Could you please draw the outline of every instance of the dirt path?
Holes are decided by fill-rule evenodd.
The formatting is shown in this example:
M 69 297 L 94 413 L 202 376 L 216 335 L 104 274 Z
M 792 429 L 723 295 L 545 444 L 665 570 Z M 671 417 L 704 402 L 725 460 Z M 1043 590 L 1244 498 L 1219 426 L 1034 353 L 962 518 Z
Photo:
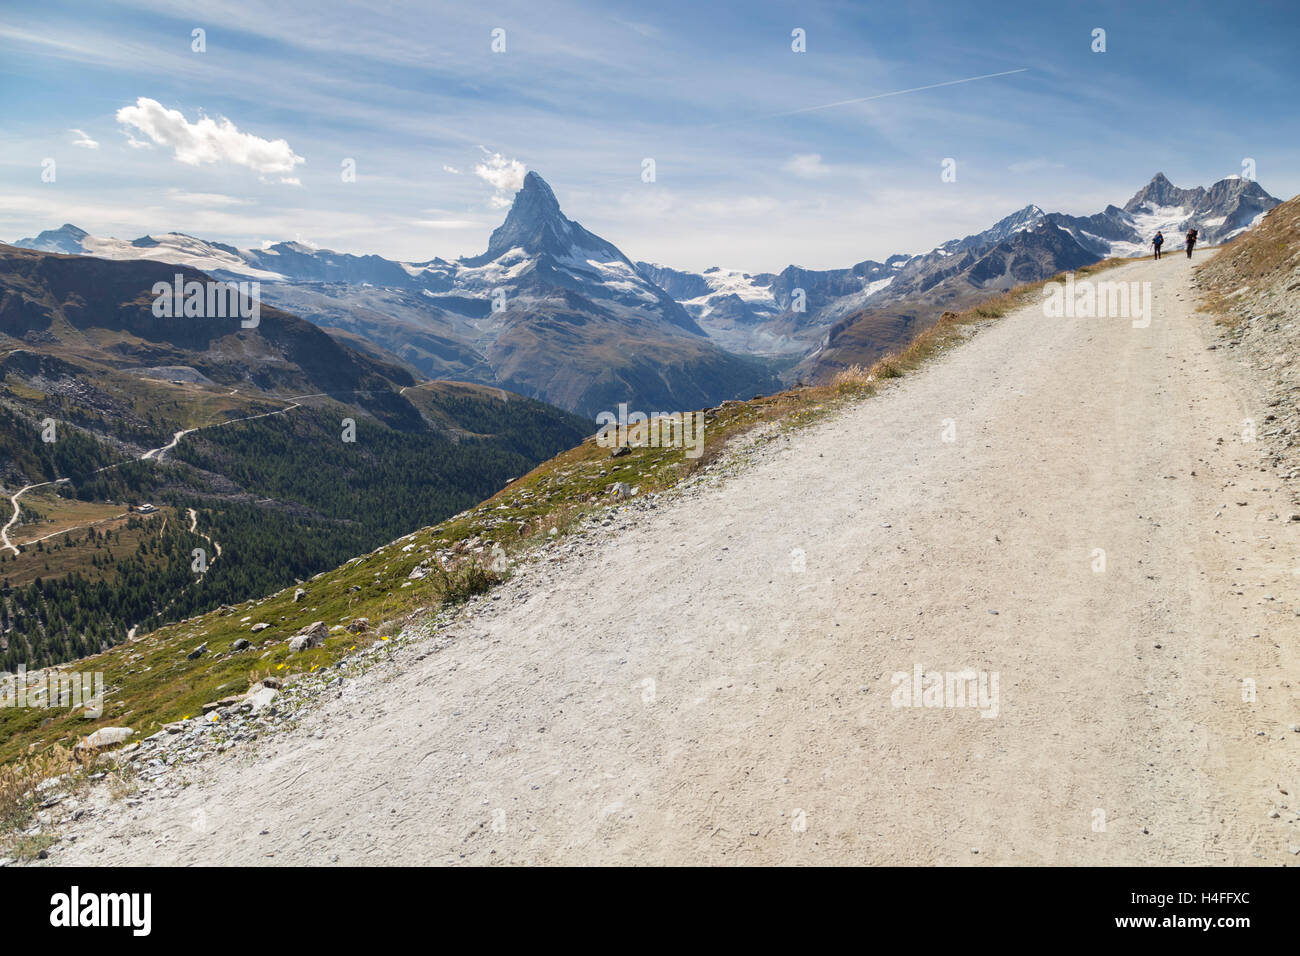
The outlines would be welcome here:
M 1238 438 L 1247 393 L 1225 351 L 1207 351 L 1207 320 L 1193 313 L 1186 258 L 1124 265 L 1103 278 L 1154 282 L 1154 320 L 1143 330 L 1122 319 L 1046 319 L 1036 305 L 993 324 L 963 346 L 840 417 L 757 448 L 750 468 L 717 486 L 700 486 L 560 562 L 530 566 L 456 629 L 446 649 L 366 674 L 252 759 L 236 751 L 195 768 L 193 784 L 93 818 L 56 855 L 64 863 L 635 863 L 1294 863 L 1300 835 L 1293 810 L 1270 820 L 1270 809 L 1298 803 L 1295 684 L 1300 599 L 1300 522 L 1287 522 L 1276 480 Z M 914 669 L 998 674 L 998 715 L 987 719 L 973 708 L 891 707 L 892 675 Z M 1243 678 L 1254 680 L 1258 700 L 1243 703 Z
M 188 515 L 190 519 L 190 526 L 189 531 L 205 539 L 215 550 L 215 554 L 212 560 L 214 561 L 221 556 L 222 550 L 220 544 L 212 539 L 209 535 L 197 531 L 197 511 L 193 508 L 187 508 Z
M 174 433 L 173 437 L 169 443 L 161 447 L 149 450 L 142 454 L 139 460 L 149 460 L 155 458 L 161 461 L 166 452 L 174 448 L 178 443 L 182 437 L 196 430 L 192 428 L 180 430 Z
M 182 437 L 191 433 L 248 421 L 284 414 L 301 406 L 297 399 L 289 399 L 290 404 L 284 408 L 265 413 L 228 420 L 181 430 L 175 432 L 171 441 L 162 447 L 148 450 L 139 457 L 140 461 L 153 459 L 162 460 L 166 452 L 172 450 L 179 442 Z M 96 471 L 104 471 L 108 468 L 101 468 Z M 118 467 L 119 463 L 109 467 Z M 304 397 L 316 397 L 314 396 L 299 396 Z
M 69 481 L 65 477 L 54 480 L 25 486 L 8 497 L 12 508 L 12 515 L 0 530 L 0 548 L 8 549 L 15 555 L 21 554 L 19 547 L 12 542 L 9 536 L 10 529 L 16 525 L 21 514 L 20 498 L 27 492 L 37 488 L 55 485 Z

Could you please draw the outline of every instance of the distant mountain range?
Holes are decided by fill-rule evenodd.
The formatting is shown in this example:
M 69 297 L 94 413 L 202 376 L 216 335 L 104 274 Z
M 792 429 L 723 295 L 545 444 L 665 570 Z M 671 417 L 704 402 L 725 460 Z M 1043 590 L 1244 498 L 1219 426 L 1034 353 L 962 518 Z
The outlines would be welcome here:
M 976 298 L 1108 257 L 1145 255 L 1156 230 L 1163 230 L 1174 243 L 1194 224 L 1207 244 L 1223 243 L 1245 230 L 1279 202 L 1253 181 L 1236 178 L 1222 180 L 1209 189 L 1178 189 L 1161 172 L 1121 208 L 1112 205 L 1090 218 L 1045 212 L 1036 205 L 1025 206 L 980 233 L 952 240 L 920 255 L 892 255 L 883 262 L 867 260 L 842 270 L 806 270 L 793 265 L 778 273 L 751 274 L 715 268 L 697 274 L 639 261 L 638 270 L 674 295 L 710 335 L 729 348 L 748 353 L 799 356 L 805 373 L 815 368 L 815 353 L 828 345 L 827 334 L 862 318 L 878 326 L 891 315 L 910 332 L 911 325 Z M 806 312 L 791 311 L 792 291 L 804 290 Z
M 386 349 L 425 375 L 496 385 L 592 417 L 625 401 L 649 410 L 690 409 L 778 388 L 778 380 L 764 361 L 730 353 L 712 341 L 673 297 L 642 275 L 617 248 L 564 216 L 550 187 L 535 173 L 528 173 L 504 223 L 494 231 L 484 254 L 452 263 L 438 258 L 414 264 L 312 249 L 299 243 L 280 243 L 261 250 L 243 250 L 174 233 L 128 241 L 92 237 L 71 224 L 18 243 L 28 248 L 117 259 L 151 259 L 198 268 L 219 279 L 260 279 L 263 299 L 322 326 L 353 333 Z
M 625 401 L 642 408 L 685 409 L 772 390 L 782 381 L 819 379 L 846 363 L 867 362 L 902 343 L 949 308 L 961 308 L 984 296 L 1112 256 L 1143 255 L 1158 228 L 1175 243 L 1194 224 L 1207 244 L 1223 243 L 1245 230 L 1279 202 L 1253 181 L 1230 177 L 1206 188 L 1180 189 L 1159 173 L 1121 208 L 1112 205 L 1089 217 L 1070 216 L 1027 205 L 984 230 L 916 255 L 899 254 L 842 269 L 812 270 L 792 265 L 778 273 L 749 273 L 716 267 L 697 273 L 629 259 L 618 248 L 564 216 L 552 189 L 531 171 L 484 254 L 455 261 L 397 262 L 373 255 L 357 256 L 287 242 L 249 251 L 172 232 L 129 241 L 94 237 L 71 224 L 16 243 L 28 248 L 117 259 L 152 259 L 191 266 L 221 278 L 259 279 L 264 299 L 330 330 L 341 331 L 385 349 L 422 374 L 501 386 L 589 416 Z

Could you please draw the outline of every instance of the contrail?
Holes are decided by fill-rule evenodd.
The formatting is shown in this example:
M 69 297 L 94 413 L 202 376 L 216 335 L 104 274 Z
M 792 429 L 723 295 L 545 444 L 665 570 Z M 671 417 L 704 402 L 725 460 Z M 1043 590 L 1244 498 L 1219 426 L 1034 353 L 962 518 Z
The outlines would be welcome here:
M 712 125 L 729 125 L 733 123 L 784 117 L 829 109 L 923 91 L 1027 72 L 1028 67 L 981 75 L 906 89 L 881 93 L 873 95 L 767 114 L 728 121 Z

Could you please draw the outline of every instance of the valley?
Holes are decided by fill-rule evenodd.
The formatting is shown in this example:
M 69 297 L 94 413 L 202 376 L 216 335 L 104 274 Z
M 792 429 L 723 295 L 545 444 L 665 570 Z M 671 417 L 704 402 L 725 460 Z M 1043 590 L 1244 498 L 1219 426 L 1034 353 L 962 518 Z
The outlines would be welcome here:
M 245 327 L 237 314 L 224 319 L 170 319 L 153 315 L 149 292 L 157 276 L 173 270 L 155 262 L 118 262 L 0 249 L 0 333 L 8 346 L 0 363 L 0 479 L 8 489 L 0 562 L 0 667 L 45 666 L 91 654 L 177 618 L 274 590 L 328 568 L 393 536 L 447 516 L 495 491 L 504 481 L 581 439 L 591 424 L 536 402 L 477 385 L 417 381 L 392 359 L 356 352 L 296 317 L 268 308 L 256 328 Z

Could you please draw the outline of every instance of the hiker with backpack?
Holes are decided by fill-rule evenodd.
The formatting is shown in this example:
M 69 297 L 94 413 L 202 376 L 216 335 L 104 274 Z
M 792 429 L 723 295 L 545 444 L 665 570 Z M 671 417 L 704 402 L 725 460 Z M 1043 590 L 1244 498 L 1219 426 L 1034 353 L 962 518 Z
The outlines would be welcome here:
M 1198 238 L 1198 231 L 1194 228 L 1190 228 L 1186 236 L 1186 244 L 1185 244 L 1187 256 L 1190 259 L 1192 255 L 1193 248 Z
M 1162 232 L 1158 231 L 1152 241 L 1154 252 L 1154 259 L 1159 260 L 1161 257 L 1161 250 L 1164 240 Z

